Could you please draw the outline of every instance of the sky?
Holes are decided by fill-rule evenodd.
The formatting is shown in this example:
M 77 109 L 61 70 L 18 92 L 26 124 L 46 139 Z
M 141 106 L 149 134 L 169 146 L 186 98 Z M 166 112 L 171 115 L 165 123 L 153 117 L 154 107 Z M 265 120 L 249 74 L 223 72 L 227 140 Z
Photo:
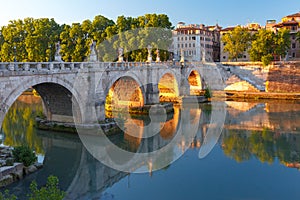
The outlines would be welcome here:
M 74 22 L 81 22 L 87 19 L 91 20 L 97 15 L 102 15 L 115 21 L 119 15 L 135 17 L 150 13 L 167 14 L 174 27 L 180 20 L 188 24 L 198 24 L 213 25 L 217 23 L 224 28 L 229 26 L 244 25 L 250 22 L 257 22 L 264 26 L 267 19 L 273 19 L 280 21 L 283 16 L 300 12 L 300 0 L 185 0 L 181 1 L 169 0 L 83 0 L 0 0 L 0 26 L 4 26 L 8 24 L 10 20 L 23 19 L 27 17 L 40 18 L 54 18 L 57 23 L 62 24 L 71 24 Z

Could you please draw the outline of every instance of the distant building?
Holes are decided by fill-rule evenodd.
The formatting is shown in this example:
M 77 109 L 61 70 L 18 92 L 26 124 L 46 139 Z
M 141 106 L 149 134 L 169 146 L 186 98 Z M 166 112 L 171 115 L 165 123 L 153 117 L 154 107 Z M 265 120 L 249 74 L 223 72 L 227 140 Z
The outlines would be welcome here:
M 226 62 L 230 61 L 228 52 L 225 52 L 224 49 L 225 45 L 222 41 L 222 37 L 227 34 L 231 31 L 233 31 L 236 27 L 236 26 L 234 27 L 228 27 L 220 31 L 220 39 L 221 43 L 220 48 L 220 61 L 222 62 Z M 258 23 L 250 23 L 245 26 L 243 26 L 241 27 L 247 28 L 250 33 L 251 31 L 251 34 L 255 34 L 258 30 L 262 28 Z M 240 62 L 245 62 L 250 61 L 250 56 L 248 52 L 249 49 L 245 50 L 247 51 L 244 51 L 240 57 L 236 60 Z
M 176 60 L 180 60 L 182 55 L 186 61 L 201 61 L 214 62 L 212 61 L 218 62 L 220 59 L 220 50 L 219 31 L 222 29 L 218 25 L 214 26 L 209 26 L 207 27 L 203 24 L 193 24 L 187 25 L 183 22 L 179 22 L 176 27 L 176 28 L 173 32 L 173 42 L 171 46 L 171 51 L 174 52 L 174 57 Z
M 266 25 L 265 29 L 266 27 L 266 29 L 271 31 L 275 31 L 274 27 L 277 23 L 276 20 L 267 20 Z

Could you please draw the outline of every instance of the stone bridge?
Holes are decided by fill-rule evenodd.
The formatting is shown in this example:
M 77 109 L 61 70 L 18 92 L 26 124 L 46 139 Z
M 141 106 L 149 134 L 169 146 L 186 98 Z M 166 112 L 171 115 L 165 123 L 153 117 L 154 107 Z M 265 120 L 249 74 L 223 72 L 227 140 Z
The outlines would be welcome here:
M 141 92 L 142 96 L 141 100 L 143 105 L 151 105 L 159 103 L 160 97 L 160 92 L 159 84 L 169 84 L 172 78 L 172 88 L 179 97 L 187 96 L 193 94 L 193 90 L 200 90 L 208 86 L 213 90 L 222 90 L 222 78 L 215 64 L 192 63 L 194 64 L 185 63 L 164 62 L 156 63 L 133 63 L 129 62 L 115 63 L 93 62 L 43 62 L 37 63 L 13 62 L 11 63 L 0 63 L 0 125 L 2 125 L 3 118 L 13 103 L 22 93 L 30 88 L 34 88 L 43 99 L 45 114 L 49 120 L 65 122 L 73 122 L 75 120 L 82 123 L 88 123 L 92 118 L 86 113 L 92 113 L 92 109 L 96 109 L 98 121 L 105 119 L 105 104 L 106 98 L 110 90 L 116 82 L 126 77 L 135 83 Z

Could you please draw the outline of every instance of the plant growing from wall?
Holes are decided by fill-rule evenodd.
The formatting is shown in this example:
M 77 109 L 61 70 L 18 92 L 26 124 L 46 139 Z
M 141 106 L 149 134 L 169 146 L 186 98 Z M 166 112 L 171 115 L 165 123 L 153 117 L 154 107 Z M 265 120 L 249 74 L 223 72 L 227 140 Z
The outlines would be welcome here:
M 211 89 L 208 87 L 206 87 L 204 92 L 204 96 L 207 98 L 211 98 L 212 96 Z

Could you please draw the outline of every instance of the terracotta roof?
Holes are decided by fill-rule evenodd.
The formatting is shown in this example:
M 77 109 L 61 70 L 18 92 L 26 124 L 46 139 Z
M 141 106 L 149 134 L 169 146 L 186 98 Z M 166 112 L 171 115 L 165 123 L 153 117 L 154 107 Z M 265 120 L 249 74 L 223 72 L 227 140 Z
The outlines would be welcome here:
M 285 16 L 289 18 L 296 17 L 300 17 L 300 12 L 296 13 L 291 15 Z
M 287 22 L 282 22 L 275 25 L 273 26 L 276 27 L 280 27 L 293 25 L 297 25 L 300 24 L 296 21 L 285 21 Z

